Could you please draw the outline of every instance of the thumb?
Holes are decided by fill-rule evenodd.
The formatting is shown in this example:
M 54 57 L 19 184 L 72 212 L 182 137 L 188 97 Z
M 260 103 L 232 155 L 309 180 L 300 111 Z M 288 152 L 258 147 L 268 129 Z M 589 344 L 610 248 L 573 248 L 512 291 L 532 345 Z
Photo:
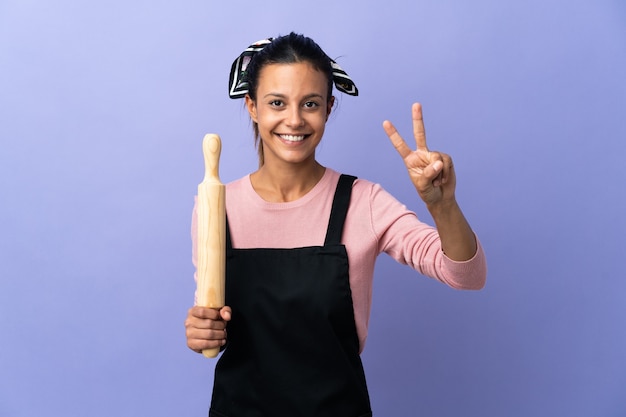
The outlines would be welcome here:
M 230 307 L 229 306 L 225 306 L 220 309 L 220 315 L 224 321 L 230 321 L 232 317 L 232 311 Z
M 442 169 L 443 167 L 443 162 L 439 160 L 436 160 L 432 165 L 433 170 L 434 172 L 434 176 L 438 175 Z

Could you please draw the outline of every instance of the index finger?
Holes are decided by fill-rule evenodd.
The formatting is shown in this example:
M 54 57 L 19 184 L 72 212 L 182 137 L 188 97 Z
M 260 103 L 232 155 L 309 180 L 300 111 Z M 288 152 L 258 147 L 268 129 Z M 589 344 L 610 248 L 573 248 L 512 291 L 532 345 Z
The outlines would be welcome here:
M 407 145 L 404 140 L 400 135 L 394 125 L 390 121 L 386 120 L 383 123 L 383 127 L 387 135 L 391 141 L 393 145 L 402 158 L 404 158 L 411 153 L 411 149 Z
M 215 309 L 207 307 L 199 306 L 195 305 L 190 310 L 190 314 L 195 317 L 201 319 L 221 320 L 221 318 L 219 309 Z
M 413 131 L 418 151 L 419 150 L 423 150 L 428 152 L 428 148 L 426 142 L 426 138 L 421 105 L 420 103 L 414 103 L 412 107 Z

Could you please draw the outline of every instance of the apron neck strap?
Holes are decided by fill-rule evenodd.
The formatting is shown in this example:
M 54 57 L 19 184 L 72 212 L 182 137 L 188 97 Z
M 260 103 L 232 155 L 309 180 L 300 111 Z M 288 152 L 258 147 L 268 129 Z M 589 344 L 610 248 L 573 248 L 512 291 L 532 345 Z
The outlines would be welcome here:
M 343 228 L 348 209 L 352 191 L 352 186 L 357 177 L 344 174 L 342 174 L 339 179 L 335 193 L 332 207 L 325 241 L 324 245 L 335 244 L 340 244 L 343 231 Z
M 226 243 L 225 241 L 226 248 L 228 251 L 232 250 L 232 245 L 230 233 L 230 229 L 228 221 L 228 217 L 226 213 L 225 218 L 225 233 Z

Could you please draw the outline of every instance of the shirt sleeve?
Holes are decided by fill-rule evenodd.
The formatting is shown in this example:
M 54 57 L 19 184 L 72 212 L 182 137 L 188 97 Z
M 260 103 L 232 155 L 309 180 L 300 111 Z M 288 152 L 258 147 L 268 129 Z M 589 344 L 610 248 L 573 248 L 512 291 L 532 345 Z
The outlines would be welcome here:
M 477 238 L 477 251 L 471 259 L 459 262 L 448 258 L 443 252 L 438 232 L 435 228 L 419 220 L 416 214 L 410 210 L 387 192 L 379 184 L 373 184 L 371 188 L 370 201 L 370 212 L 372 224 L 379 243 L 379 251 L 386 253 L 400 263 L 405 264 L 422 274 L 438 280 L 453 288 L 460 289 L 480 289 L 485 285 L 487 271 L 485 254 Z

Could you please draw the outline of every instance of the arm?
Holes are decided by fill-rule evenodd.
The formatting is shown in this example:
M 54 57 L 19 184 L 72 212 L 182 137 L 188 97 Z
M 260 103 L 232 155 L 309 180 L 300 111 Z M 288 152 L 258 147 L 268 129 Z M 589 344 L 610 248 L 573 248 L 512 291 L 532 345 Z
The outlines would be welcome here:
M 442 245 L 442 240 L 437 228 L 420 221 L 415 212 L 411 211 L 379 185 L 374 184 L 368 197 L 370 205 L 369 220 L 377 239 L 379 252 L 384 252 L 400 263 L 410 266 L 421 274 L 438 280 L 455 289 L 469 289 L 476 290 L 484 287 L 487 273 L 486 259 L 478 237 L 473 238 L 477 246 L 476 253 L 469 259 L 460 261 L 452 259 L 445 254 Z
M 442 250 L 450 259 L 457 261 L 465 261 L 470 259 L 476 254 L 477 248 L 476 238 L 470 226 L 456 201 L 452 201 L 448 204 L 444 204 L 428 206 L 429 211 L 434 221 L 441 240 Z
M 465 261 L 470 259 L 477 253 L 477 245 L 475 236 L 469 224 L 465 218 L 455 198 L 456 179 L 452 160 L 450 156 L 439 152 L 430 152 L 427 147 L 421 105 L 417 103 L 412 106 L 413 129 L 417 147 L 415 151 L 411 150 L 390 121 L 383 121 L 383 127 L 393 145 L 403 159 L 408 171 L 409 176 L 419 195 L 426 205 L 436 225 L 441 241 L 443 252 L 451 259 L 457 261 Z

